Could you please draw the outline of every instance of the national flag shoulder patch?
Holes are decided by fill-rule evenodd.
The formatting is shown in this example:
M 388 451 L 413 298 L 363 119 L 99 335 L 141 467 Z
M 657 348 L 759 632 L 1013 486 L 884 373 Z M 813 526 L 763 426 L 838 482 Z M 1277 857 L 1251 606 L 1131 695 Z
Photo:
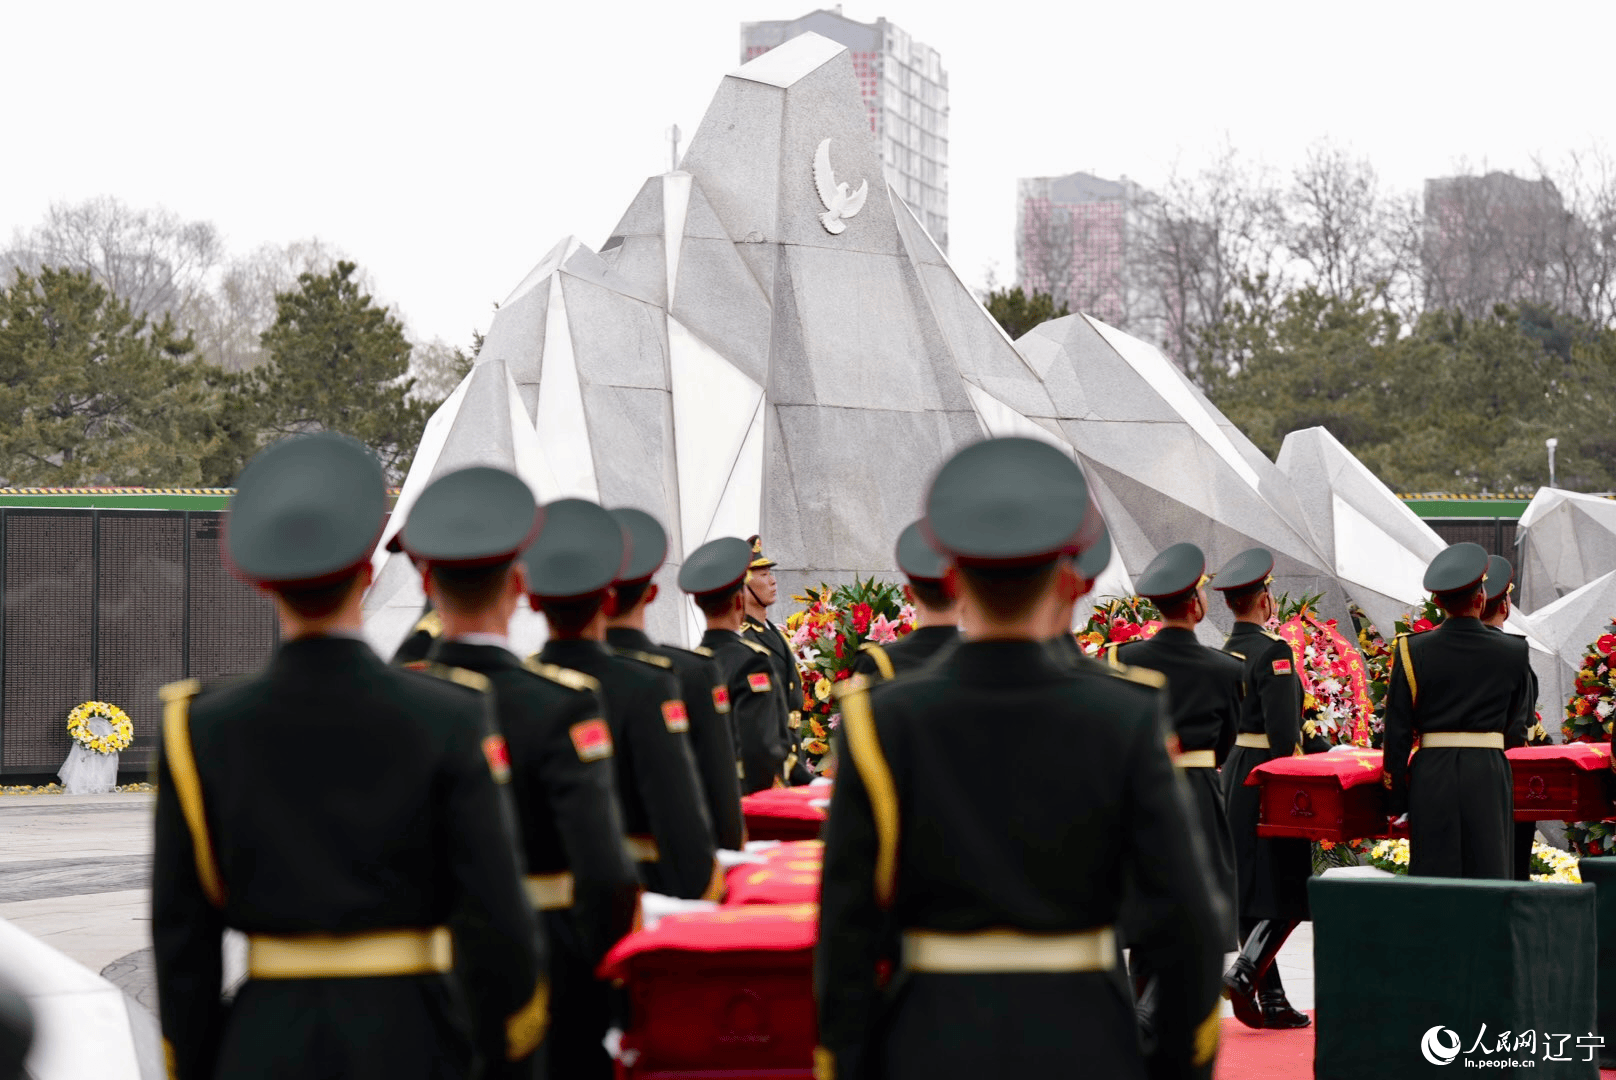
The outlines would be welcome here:
M 599 717 L 573 724 L 569 730 L 569 734 L 580 760 L 588 762 L 611 757 L 614 750 L 610 731 L 605 721 Z
M 748 675 L 748 686 L 753 693 L 761 693 L 770 691 L 772 687 L 770 676 L 766 673 L 761 672 Z
M 662 702 L 661 709 L 666 728 L 670 733 L 682 733 L 688 730 L 688 715 L 684 704 L 682 700 L 675 699 Z
M 1287 675 L 1292 674 L 1292 662 L 1289 660 L 1276 660 L 1272 662 L 1272 670 L 1275 675 Z
M 719 685 L 712 688 L 712 697 L 715 711 L 722 715 L 730 712 L 730 699 L 727 686 Z
M 510 760 L 507 743 L 502 735 L 495 734 L 485 737 L 481 742 L 483 753 L 495 782 L 503 784 L 510 780 Z

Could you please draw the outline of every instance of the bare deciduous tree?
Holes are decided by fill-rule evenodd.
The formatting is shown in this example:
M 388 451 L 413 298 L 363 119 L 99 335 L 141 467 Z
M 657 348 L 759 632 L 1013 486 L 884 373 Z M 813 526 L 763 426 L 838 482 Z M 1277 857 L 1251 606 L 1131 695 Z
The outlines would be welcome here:
M 223 258 L 223 244 L 212 223 L 185 220 L 165 209 L 134 210 L 113 197 L 102 196 L 78 204 L 52 203 L 43 223 L 25 232 L 19 229 L 3 259 L 11 267 L 34 273 L 46 266 L 89 271 L 99 283 L 128 304 L 136 317 L 158 318 L 168 313 L 183 325 L 191 324 L 196 302 L 207 292 L 210 275 Z
M 1208 333 L 1232 304 L 1248 301 L 1254 289 L 1276 290 L 1282 281 L 1281 197 L 1268 172 L 1242 162 L 1232 150 L 1226 148 L 1210 166 L 1191 176 L 1175 172 L 1160 194 L 1143 199 L 1130 251 L 1131 274 L 1142 308 L 1135 320 L 1139 329 L 1154 339 L 1201 385 L 1208 385 L 1231 360 L 1208 347 Z

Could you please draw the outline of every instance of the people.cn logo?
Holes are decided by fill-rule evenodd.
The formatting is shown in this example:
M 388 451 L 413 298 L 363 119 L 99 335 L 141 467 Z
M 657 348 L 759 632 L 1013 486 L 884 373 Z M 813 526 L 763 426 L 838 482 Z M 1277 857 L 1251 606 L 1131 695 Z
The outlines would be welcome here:
M 1461 1042 L 1460 1037 L 1456 1032 L 1439 1025 L 1426 1031 L 1421 1041 L 1421 1052 L 1427 1061 L 1436 1065 L 1446 1065 L 1452 1063 L 1459 1053 Z

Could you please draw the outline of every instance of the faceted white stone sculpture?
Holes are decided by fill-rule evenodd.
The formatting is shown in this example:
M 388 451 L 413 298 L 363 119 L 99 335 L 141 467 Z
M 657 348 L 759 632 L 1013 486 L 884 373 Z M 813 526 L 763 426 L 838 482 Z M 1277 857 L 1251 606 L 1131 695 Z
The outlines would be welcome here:
M 1518 593 L 1522 609 L 1532 614 L 1616 567 L 1616 500 L 1551 488 L 1540 488 L 1519 520 L 1517 538 L 1521 572 Z

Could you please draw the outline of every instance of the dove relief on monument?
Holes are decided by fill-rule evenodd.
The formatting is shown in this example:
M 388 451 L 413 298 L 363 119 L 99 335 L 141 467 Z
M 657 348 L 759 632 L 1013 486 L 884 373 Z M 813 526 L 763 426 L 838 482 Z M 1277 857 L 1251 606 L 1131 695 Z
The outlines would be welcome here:
M 831 138 L 827 138 L 820 142 L 815 155 L 813 168 L 814 182 L 819 198 L 827 210 L 820 215 L 820 220 L 827 232 L 837 236 L 847 228 L 845 222 L 858 214 L 863 207 L 867 194 L 867 179 L 861 181 L 857 190 L 850 192 L 847 182 L 836 183 L 830 159 Z

